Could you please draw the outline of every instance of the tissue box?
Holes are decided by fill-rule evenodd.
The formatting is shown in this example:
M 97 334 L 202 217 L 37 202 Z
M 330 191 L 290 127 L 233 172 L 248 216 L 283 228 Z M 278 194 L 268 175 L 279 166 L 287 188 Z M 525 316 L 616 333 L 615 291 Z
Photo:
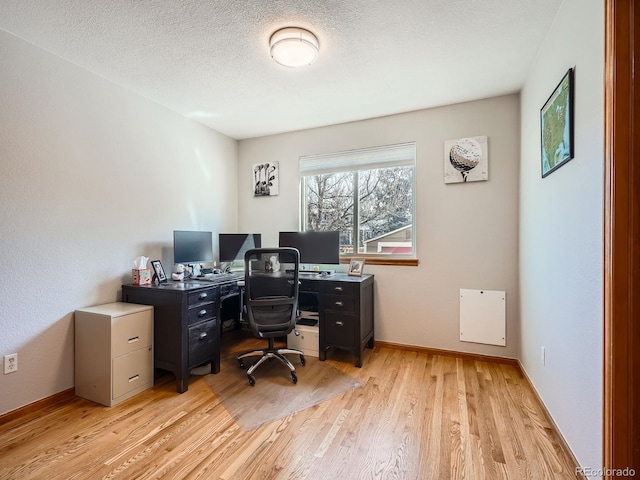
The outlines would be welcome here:
M 151 274 L 149 269 L 132 269 L 132 281 L 133 285 L 151 285 Z

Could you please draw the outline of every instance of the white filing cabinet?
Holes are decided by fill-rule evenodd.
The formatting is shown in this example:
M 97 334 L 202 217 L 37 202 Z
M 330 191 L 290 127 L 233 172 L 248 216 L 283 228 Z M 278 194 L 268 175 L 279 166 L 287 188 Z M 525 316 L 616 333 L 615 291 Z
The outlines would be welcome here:
M 318 325 L 314 326 L 296 325 L 296 329 L 300 334 L 298 337 L 293 330 L 287 335 L 287 347 L 300 350 L 307 356 L 318 357 L 319 345 L 319 330 Z
M 153 326 L 154 322 L 152 306 L 117 302 L 78 310 L 75 313 L 75 393 L 79 396 L 109 406 L 115 405 L 153 386 Z

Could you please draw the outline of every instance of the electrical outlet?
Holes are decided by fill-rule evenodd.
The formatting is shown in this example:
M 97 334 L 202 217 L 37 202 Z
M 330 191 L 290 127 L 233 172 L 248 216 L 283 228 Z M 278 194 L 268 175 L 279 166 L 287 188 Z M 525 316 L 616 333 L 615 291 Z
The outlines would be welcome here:
M 7 374 L 15 372 L 18 370 L 18 356 L 17 352 L 12 354 L 6 355 L 4 357 L 4 374 Z
M 541 346 L 541 363 L 544 367 L 546 364 L 546 351 L 544 346 Z

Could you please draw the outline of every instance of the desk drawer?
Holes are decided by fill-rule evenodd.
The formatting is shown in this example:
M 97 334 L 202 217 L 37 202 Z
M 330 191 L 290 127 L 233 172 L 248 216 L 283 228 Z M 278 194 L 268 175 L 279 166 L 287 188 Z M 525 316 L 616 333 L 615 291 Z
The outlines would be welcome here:
M 325 294 L 339 295 L 343 295 L 354 296 L 356 292 L 356 285 L 345 282 L 333 282 L 329 281 L 325 282 L 324 289 Z
M 189 327 L 189 368 L 193 367 L 213 359 L 215 351 L 216 323 L 215 319 L 208 321 Z
M 329 313 L 325 316 L 323 334 L 325 346 L 334 346 L 350 348 L 354 345 L 354 326 L 355 318 L 351 315 L 344 315 Z
M 335 312 L 353 313 L 355 310 L 355 302 L 353 296 L 336 295 L 330 294 L 324 295 L 323 309 L 328 310 L 337 311 Z
M 217 291 L 216 287 L 212 287 L 204 290 L 200 290 L 195 292 L 189 293 L 188 300 L 188 305 L 191 306 L 203 303 L 211 302 L 215 301 Z
M 300 282 L 299 291 L 308 292 L 321 292 L 322 282 L 314 280 L 306 280 L 301 277 L 299 279 Z
M 188 325 L 194 324 L 202 321 L 206 319 L 215 317 L 215 303 L 208 303 L 189 309 L 188 314 Z
M 236 282 L 232 283 L 226 284 L 224 284 L 220 286 L 220 297 L 225 297 L 239 292 L 239 288 Z

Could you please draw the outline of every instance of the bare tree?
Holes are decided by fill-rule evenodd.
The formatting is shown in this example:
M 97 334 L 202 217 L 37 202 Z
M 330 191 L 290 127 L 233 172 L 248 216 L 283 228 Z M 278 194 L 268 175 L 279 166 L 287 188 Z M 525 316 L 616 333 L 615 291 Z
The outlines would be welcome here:
M 360 240 L 362 241 L 379 236 L 402 227 L 412 224 L 413 167 L 393 167 L 389 168 L 361 171 L 359 177 L 359 208 Z
M 352 228 L 354 207 L 354 181 L 352 172 L 343 173 L 315 175 L 306 178 L 307 216 L 307 228 L 311 230 L 320 230 L 327 231 L 336 230 L 341 231 Z
M 313 230 L 337 230 L 342 232 L 342 244 L 353 244 L 356 186 L 358 194 L 357 219 L 359 243 L 411 224 L 413 220 L 413 167 L 391 167 L 379 169 L 316 175 L 306 177 L 306 200 L 307 228 Z

